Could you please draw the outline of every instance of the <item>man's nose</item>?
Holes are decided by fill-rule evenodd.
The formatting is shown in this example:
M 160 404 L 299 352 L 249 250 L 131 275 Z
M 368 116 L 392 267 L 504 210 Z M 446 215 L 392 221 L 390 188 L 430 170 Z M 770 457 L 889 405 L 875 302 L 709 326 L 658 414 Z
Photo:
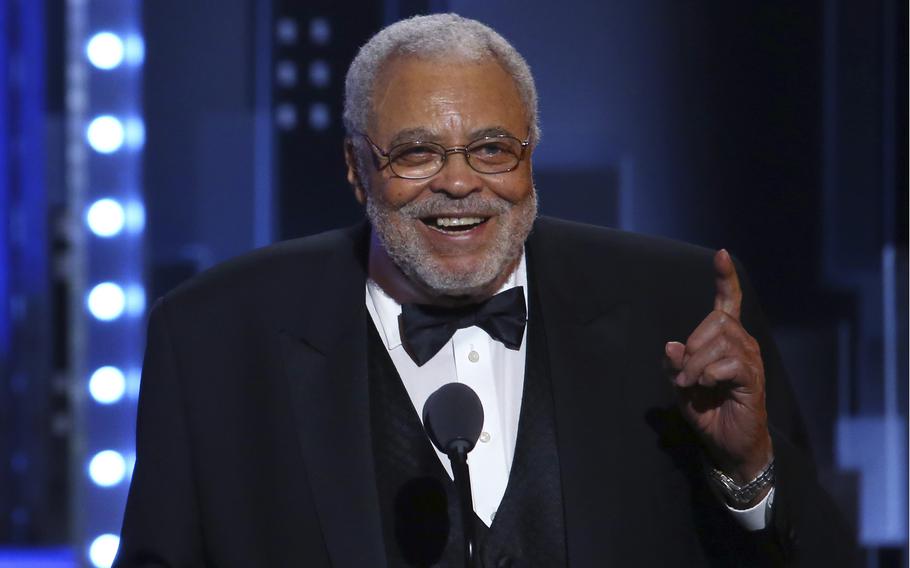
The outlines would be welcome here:
M 447 156 L 442 168 L 431 180 L 430 189 L 434 191 L 447 193 L 453 196 L 464 196 L 482 189 L 482 175 L 469 166 L 467 154 L 463 148 L 452 148 L 447 150 Z

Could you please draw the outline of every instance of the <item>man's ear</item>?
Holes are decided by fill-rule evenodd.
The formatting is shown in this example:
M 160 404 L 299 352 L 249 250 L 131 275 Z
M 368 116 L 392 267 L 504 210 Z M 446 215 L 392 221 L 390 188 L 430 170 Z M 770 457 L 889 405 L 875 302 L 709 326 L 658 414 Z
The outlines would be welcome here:
M 354 191 L 355 197 L 360 204 L 364 205 L 366 201 L 366 195 L 364 186 L 361 180 L 361 174 L 359 170 L 358 161 L 356 154 L 356 149 L 352 140 L 349 136 L 344 143 L 344 154 L 347 167 L 347 179 Z

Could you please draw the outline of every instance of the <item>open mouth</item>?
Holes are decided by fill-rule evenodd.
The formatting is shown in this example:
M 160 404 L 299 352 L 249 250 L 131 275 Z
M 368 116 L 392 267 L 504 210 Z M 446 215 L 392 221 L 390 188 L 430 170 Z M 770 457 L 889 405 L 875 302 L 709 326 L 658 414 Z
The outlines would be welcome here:
M 468 231 L 481 225 L 487 221 L 490 217 L 472 216 L 442 216 L 438 217 L 430 217 L 422 218 L 421 221 L 431 228 L 444 233 L 456 233 Z

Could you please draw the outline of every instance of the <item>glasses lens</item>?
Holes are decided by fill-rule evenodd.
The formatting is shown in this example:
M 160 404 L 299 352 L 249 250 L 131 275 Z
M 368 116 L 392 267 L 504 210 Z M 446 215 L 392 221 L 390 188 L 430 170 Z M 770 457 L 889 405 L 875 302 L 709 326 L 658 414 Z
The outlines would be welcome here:
M 466 148 L 472 167 L 483 173 L 498 173 L 507 171 L 515 167 L 519 163 L 522 150 L 522 143 L 518 139 L 506 136 L 492 137 L 479 140 L 472 143 Z
M 396 175 L 406 178 L 417 178 L 428 177 L 436 173 L 440 168 L 444 160 L 445 152 L 444 148 L 435 144 L 417 142 L 404 144 L 391 149 L 389 156 L 392 169 Z

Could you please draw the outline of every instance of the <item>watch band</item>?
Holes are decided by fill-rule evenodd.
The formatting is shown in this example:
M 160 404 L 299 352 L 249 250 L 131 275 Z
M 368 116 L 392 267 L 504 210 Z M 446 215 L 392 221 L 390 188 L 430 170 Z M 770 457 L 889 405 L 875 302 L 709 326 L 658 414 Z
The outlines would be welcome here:
M 743 485 L 739 485 L 730 477 L 721 471 L 713 467 L 708 467 L 708 477 L 714 485 L 731 503 L 741 506 L 745 506 L 752 502 L 761 491 L 774 483 L 775 478 L 774 469 L 774 457 L 769 462 L 754 479 Z

